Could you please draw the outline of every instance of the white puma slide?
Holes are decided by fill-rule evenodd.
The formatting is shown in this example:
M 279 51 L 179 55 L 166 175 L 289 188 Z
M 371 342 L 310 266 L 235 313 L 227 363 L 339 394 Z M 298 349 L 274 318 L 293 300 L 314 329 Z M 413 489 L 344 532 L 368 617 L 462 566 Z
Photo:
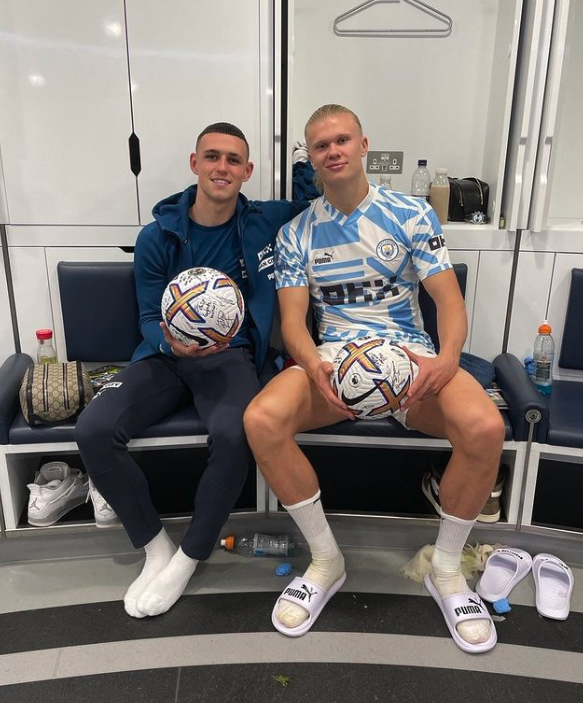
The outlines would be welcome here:
M 430 574 L 426 574 L 424 581 L 425 586 L 439 607 L 444 617 L 446 624 L 455 643 L 463 651 L 474 654 L 487 652 L 495 646 L 497 641 L 496 629 L 486 606 L 477 594 L 472 592 L 447 596 L 442 598 L 439 592 L 433 583 Z M 486 642 L 472 643 L 465 640 L 459 633 L 457 629 L 458 624 L 472 620 L 488 620 L 490 627 L 490 636 Z
M 301 577 L 295 577 L 285 589 L 277 601 L 272 613 L 272 622 L 275 628 L 281 633 L 291 637 L 301 636 L 308 632 L 327 603 L 343 584 L 346 578 L 345 572 L 327 591 L 317 584 Z M 279 604 L 283 600 L 297 605 L 308 612 L 308 618 L 296 627 L 288 627 L 277 619 L 276 614 Z
M 532 556 L 520 548 L 497 548 L 491 554 L 486 563 L 484 572 L 476 587 L 476 591 L 484 600 L 493 603 L 508 597 L 513 588 L 528 574 L 532 566 Z
M 534 557 L 532 569 L 536 590 L 536 608 L 540 615 L 554 620 L 565 620 L 570 613 L 570 602 L 574 584 L 574 577 L 571 568 L 557 557 L 547 553 L 541 553 Z

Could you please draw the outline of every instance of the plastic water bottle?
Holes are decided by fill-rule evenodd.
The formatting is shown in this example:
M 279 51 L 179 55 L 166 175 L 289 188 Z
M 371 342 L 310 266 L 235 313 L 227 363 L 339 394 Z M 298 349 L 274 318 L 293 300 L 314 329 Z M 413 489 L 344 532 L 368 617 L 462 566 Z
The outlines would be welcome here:
M 421 197 L 429 201 L 431 182 L 431 177 L 428 169 L 427 168 L 427 160 L 421 158 L 418 162 L 418 166 L 412 174 L 411 194 L 416 197 Z
M 37 364 L 57 363 L 57 355 L 53 343 L 53 333 L 51 329 L 40 329 L 36 331 L 36 336 L 38 341 L 37 354 Z
M 534 361 L 534 382 L 539 392 L 545 395 L 550 395 L 552 388 L 552 371 L 555 349 L 555 345 L 554 340 L 551 334 L 552 330 L 547 320 L 544 320 L 538 329 L 538 334 L 535 339 L 533 355 Z
M 250 556 L 293 556 L 296 552 L 297 547 L 295 543 L 291 542 L 288 534 L 272 535 L 257 533 L 253 535 L 237 536 L 230 535 L 220 541 L 220 545 L 229 551 L 233 551 L 239 554 Z
M 381 173 L 379 183 L 380 187 L 388 190 L 392 190 L 392 179 L 390 175 L 386 175 L 382 174 Z

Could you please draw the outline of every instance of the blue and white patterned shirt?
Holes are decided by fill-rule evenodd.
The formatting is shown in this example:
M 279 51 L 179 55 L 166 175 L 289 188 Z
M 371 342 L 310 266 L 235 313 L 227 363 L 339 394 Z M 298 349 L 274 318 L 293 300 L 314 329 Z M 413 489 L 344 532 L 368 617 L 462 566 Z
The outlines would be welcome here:
M 321 342 L 347 342 L 371 333 L 397 341 L 421 343 L 433 350 L 431 339 L 423 329 L 423 322 L 418 303 L 419 281 L 452 267 L 438 218 L 432 208 L 422 199 L 383 189 L 371 184 L 367 196 L 348 217 L 337 210 L 323 196 L 314 201 L 310 207 L 279 230 L 275 254 L 276 288 L 308 287 Z

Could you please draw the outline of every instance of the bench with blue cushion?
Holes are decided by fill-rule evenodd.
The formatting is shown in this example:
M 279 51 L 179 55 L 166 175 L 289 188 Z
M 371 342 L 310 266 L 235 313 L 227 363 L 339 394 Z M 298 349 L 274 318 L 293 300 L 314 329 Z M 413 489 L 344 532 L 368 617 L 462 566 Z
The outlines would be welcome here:
M 544 440 L 547 444 L 564 447 L 583 448 L 583 381 L 555 380 L 552 386 L 552 392 L 548 400 L 549 414 L 548 431 Z M 565 322 L 561 341 L 558 365 L 560 369 L 568 370 L 583 371 L 583 325 L 581 324 L 583 307 L 583 269 L 572 269 L 569 295 Z
M 117 363 L 127 361 L 140 341 L 138 322 L 139 317 L 132 262 L 59 262 L 58 276 L 67 358 L 93 364 Z M 0 369 L 0 444 L 32 444 L 74 441 L 74 422 L 51 427 L 28 427 L 18 404 L 18 391 L 21 380 L 32 360 L 27 354 L 13 354 Z M 517 360 L 509 355 L 501 355 L 495 362 L 496 370 L 510 404 L 510 410 L 502 412 L 506 427 L 506 440 L 526 441 L 530 425 L 527 418 L 529 409 L 544 407 Z M 346 421 L 330 427 L 314 430 L 312 434 L 381 438 L 422 438 L 422 433 L 406 431 L 395 419 L 381 422 Z M 206 435 L 206 430 L 193 405 L 188 405 L 167 416 L 140 433 L 139 438 L 191 437 L 195 435 Z M 438 346 L 436 312 L 434 303 L 422 287 L 419 298 L 426 329 Z M 466 286 L 467 266 L 457 263 L 454 268 L 463 294 Z M 265 370 L 266 377 L 275 372 L 272 368 Z

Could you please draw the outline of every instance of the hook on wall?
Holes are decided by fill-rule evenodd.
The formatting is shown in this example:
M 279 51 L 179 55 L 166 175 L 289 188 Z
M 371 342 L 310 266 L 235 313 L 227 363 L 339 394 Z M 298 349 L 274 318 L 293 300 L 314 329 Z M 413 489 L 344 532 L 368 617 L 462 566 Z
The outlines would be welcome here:
M 451 34 L 453 25 L 451 17 L 420 0 L 368 0 L 335 18 L 333 25 L 334 34 L 341 36 L 403 38 L 416 37 L 446 38 Z M 429 29 L 342 29 L 339 25 L 347 19 L 361 13 L 376 4 L 397 4 L 403 2 L 430 16 L 439 22 L 444 27 Z

